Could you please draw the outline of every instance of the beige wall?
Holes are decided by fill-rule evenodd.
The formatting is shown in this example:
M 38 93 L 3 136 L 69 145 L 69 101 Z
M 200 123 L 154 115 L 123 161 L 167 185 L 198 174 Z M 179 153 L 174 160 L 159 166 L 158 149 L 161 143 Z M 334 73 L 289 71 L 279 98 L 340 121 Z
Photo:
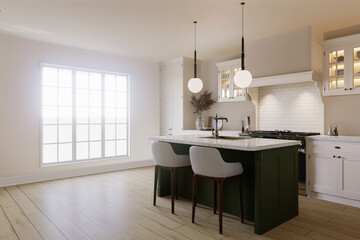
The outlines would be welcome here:
M 246 43 L 245 51 L 246 57 L 245 66 L 252 74 L 254 78 L 283 74 L 307 71 L 311 70 L 311 28 L 305 28 L 296 31 L 290 32 L 286 34 L 249 43 Z M 240 130 L 241 126 L 241 120 L 245 120 L 246 116 L 250 115 L 255 125 L 255 107 L 250 101 L 245 102 L 225 103 L 217 103 L 212 107 L 210 111 L 203 114 L 205 117 L 214 115 L 217 113 L 222 116 L 228 117 L 229 122 L 224 124 L 224 129 Z M 201 77 L 204 82 L 204 89 L 213 92 L 214 99 L 217 99 L 217 81 L 218 71 L 215 63 L 240 58 L 240 48 L 239 52 L 228 56 L 202 61 Z
M 356 106 L 360 101 L 360 95 L 344 96 L 329 96 L 323 97 L 324 107 L 325 105 L 324 120 L 324 132 L 327 133 L 327 129 L 329 124 L 338 126 L 340 136 L 341 135 L 356 136 L 360 136 L 360 129 L 359 125 L 360 113 L 360 108 Z M 360 25 L 356 25 L 343 28 L 338 27 L 335 29 L 331 26 L 316 27 L 312 28 L 312 69 L 323 73 L 323 52 L 319 43 L 325 39 L 335 38 L 353 34 L 360 33 Z
M 359 106 L 360 102 L 360 95 L 352 95 L 350 96 L 333 96 L 323 97 L 324 102 L 325 106 L 325 133 L 327 133 L 327 128 L 330 123 L 333 127 L 335 125 L 338 127 L 339 135 L 346 136 L 360 136 L 360 110 Z
M 124 59 L 120 57 L 106 54 L 22 39 L 4 35 L 0 35 L 0 139 L 0 178 L 14 176 L 39 174 L 117 164 L 122 162 L 152 159 L 149 142 L 146 136 L 159 135 L 159 69 L 158 64 L 134 60 Z M 40 62 L 62 65 L 110 71 L 130 74 L 130 100 L 131 108 L 130 121 L 131 157 L 124 159 L 115 159 L 111 160 L 87 162 L 47 167 L 40 167 L 40 101 Z

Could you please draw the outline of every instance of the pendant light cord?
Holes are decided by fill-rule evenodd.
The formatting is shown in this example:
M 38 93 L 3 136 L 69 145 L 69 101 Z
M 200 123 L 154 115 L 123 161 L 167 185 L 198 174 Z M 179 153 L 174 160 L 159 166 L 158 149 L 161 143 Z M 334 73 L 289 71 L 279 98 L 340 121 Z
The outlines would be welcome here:
M 194 21 L 194 26 L 195 34 L 194 34 L 195 36 L 194 41 L 195 39 L 194 44 L 195 49 L 194 52 L 194 78 L 198 77 L 197 76 L 197 64 L 196 57 L 197 59 L 196 52 L 196 27 L 197 21 Z
M 245 2 L 243 2 L 241 3 L 242 7 L 242 38 L 241 42 L 242 44 L 241 61 L 241 70 L 245 70 L 245 62 L 244 57 L 245 59 L 244 46 L 244 8 Z

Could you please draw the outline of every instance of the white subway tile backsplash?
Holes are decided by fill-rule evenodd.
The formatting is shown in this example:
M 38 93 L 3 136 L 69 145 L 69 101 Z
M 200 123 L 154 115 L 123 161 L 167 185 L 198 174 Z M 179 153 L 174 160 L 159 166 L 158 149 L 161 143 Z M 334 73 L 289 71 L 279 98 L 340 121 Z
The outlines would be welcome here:
M 294 131 L 307 131 L 323 133 L 324 125 L 324 106 L 319 88 L 314 83 L 310 82 L 311 83 L 303 83 L 282 85 L 263 87 L 259 88 L 259 130 L 284 130 L 286 129 Z

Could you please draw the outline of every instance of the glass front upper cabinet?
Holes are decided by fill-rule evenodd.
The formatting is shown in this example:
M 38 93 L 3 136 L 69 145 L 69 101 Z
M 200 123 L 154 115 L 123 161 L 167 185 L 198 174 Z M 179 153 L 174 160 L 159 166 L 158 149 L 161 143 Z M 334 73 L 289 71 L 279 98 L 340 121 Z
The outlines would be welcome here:
M 239 88 L 234 82 L 234 76 L 236 72 L 240 70 L 240 59 L 234 59 L 236 60 L 232 60 L 224 62 L 218 63 L 216 64 L 218 68 L 218 102 L 226 102 L 241 101 L 245 101 L 246 99 L 246 89 Z
M 360 86 L 360 43 L 358 47 L 354 47 L 352 48 L 353 52 L 353 64 L 352 62 L 353 70 L 353 75 L 352 80 L 353 86 L 351 86 L 355 89 L 358 89 Z
M 353 35 L 327 40 L 320 43 L 324 51 L 324 77 L 323 94 L 324 96 L 331 95 L 360 94 L 360 34 Z
M 340 50 L 336 51 L 333 51 L 329 53 L 329 87 L 328 85 L 329 90 L 342 89 L 344 88 L 344 61 L 345 57 L 344 54 L 344 50 Z

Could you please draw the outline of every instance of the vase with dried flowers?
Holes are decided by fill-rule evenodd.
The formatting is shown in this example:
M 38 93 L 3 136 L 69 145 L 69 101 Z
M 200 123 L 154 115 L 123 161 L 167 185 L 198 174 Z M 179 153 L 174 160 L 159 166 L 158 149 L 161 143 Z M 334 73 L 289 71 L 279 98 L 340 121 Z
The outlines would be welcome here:
M 212 92 L 204 91 L 205 92 L 198 97 L 200 98 L 196 98 L 195 94 L 191 96 L 191 103 L 190 101 L 191 107 L 192 105 L 195 110 L 194 113 L 197 114 L 196 127 L 196 129 L 202 129 L 203 127 L 202 111 L 208 111 L 215 102 L 216 101 L 211 98 L 212 94 Z

